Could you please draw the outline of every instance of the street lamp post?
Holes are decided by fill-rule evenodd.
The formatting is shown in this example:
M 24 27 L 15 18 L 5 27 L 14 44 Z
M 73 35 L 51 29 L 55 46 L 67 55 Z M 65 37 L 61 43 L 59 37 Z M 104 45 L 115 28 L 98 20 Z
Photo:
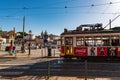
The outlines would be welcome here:
M 29 45 L 29 51 L 28 55 L 32 54 L 31 53 L 31 35 L 32 31 L 30 29 L 29 32 L 29 42 L 28 47 Z

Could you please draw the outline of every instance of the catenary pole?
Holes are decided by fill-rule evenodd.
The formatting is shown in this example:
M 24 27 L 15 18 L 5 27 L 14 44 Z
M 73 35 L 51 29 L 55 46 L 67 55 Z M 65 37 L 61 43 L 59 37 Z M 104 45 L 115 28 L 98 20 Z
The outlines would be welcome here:
M 22 39 L 23 37 L 22 42 L 22 52 L 23 54 L 25 50 L 23 49 L 25 48 L 24 45 L 24 35 L 25 23 L 25 16 L 23 16 L 23 30 Z

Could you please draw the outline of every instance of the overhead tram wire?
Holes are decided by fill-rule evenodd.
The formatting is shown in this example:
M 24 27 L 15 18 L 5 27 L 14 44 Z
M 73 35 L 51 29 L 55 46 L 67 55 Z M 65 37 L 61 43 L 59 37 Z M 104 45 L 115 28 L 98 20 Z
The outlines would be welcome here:
M 63 1 L 52 3 L 43 5 L 39 7 L 31 7 L 34 9 L 49 9 L 51 8 L 45 7 L 48 6 L 54 6 L 59 4 L 66 3 L 74 1 L 78 1 L 76 0 L 69 0 L 67 1 Z M 57 8 L 60 9 L 62 7 L 52 7 L 51 9 L 55 9 Z M 62 10 L 64 8 L 63 6 Z
M 92 14 L 110 14 L 108 15 L 114 14 L 112 15 L 120 14 L 120 12 L 111 13 L 113 12 L 109 13 L 111 12 L 106 13 L 108 12 L 105 13 L 101 12 L 67 12 L 67 14 L 89 14 L 87 13 Z M 62 12 L 64 13 L 43 13 L 31 14 L 27 14 L 26 16 L 36 15 L 40 15 L 43 14 L 41 15 L 52 14 L 66 14 L 66 12 Z M 0 16 L 1 17 L 11 17 L 10 15 L 5 15 L 7 16 Z M 12 17 L 15 15 L 13 15 L 12 13 Z M 18 16 L 19 16 L 19 15 L 18 14 Z
M 20 20 L 19 16 L 16 15 L 22 11 L 17 11 L 12 13 L 11 13 L 7 15 L 0 16 L 1 17 L 12 19 Z
M 40 7 L 48 6 L 52 6 L 60 4 L 65 3 L 76 1 L 78 0 L 67 0 L 69 1 L 65 0 L 67 1 L 63 1 L 52 3 L 43 5 Z
M 103 14 L 106 12 L 108 11 L 106 10 L 109 10 L 112 2 L 110 2 L 110 4 L 104 9 Z
M 116 4 L 120 3 L 120 1 L 118 2 L 112 2 L 101 4 L 94 4 L 88 5 L 76 6 L 70 7 L 65 5 L 64 7 L 32 7 L 28 9 L 58 9 L 71 8 L 78 8 L 91 7 L 104 6 L 109 5 Z
M 111 23 L 117 19 L 120 15 L 116 16 L 113 20 L 112 18 Z M 105 29 L 110 23 L 109 23 L 103 28 Z
M 112 5 L 112 4 L 117 4 L 120 3 L 120 1 L 116 2 L 103 3 L 103 4 L 91 4 L 91 5 L 73 6 L 73 7 L 70 7 L 65 5 L 64 7 L 46 7 L 46 6 L 44 7 L 44 6 L 40 6 L 40 7 L 31 7 L 31 8 L 30 7 L 22 7 L 22 8 L 0 8 L 0 10 L 18 10 L 21 9 L 21 10 L 29 10 L 29 9 L 65 9 L 65 8 L 83 8 L 83 7 L 97 7 L 98 6 Z M 50 4 L 50 6 L 55 5 L 58 3 L 60 4 L 60 3 L 64 3 L 65 1 L 64 2 L 56 2 L 56 3 Z M 68 2 L 68 1 L 67 1 Z M 47 5 L 48 6 L 48 5 Z M 65 7 L 66 6 L 66 7 Z
M 89 10 L 88 8 L 88 11 L 85 13 L 92 13 L 90 12 L 93 7 L 92 5 Z
M 104 5 L 113 4 L 112 2 L 108 3 L 102 4 L 97 4 L 93 5 L 95 4 L 87 5 L 79 6 L 69 7 L 65 5 L 65 7 L 46 7 L 42 6 L 38 7 L 33 7 L 30 9 L 58 9 L 71 8 L 78 8 L 82 7 L 80 8 L 85 7 L 89 7 L 100 6 Z M 56 3 L 50 4 L 51 5 L 56 5 L 57 1 Z M 60 3 L 64 3 L 69 1 L 65 1 L 64 2 L 60 2 Z M 48 5 L 47 4 L 47 6 L 48 6 Z
M 113 19 L 119 12 L 120 14 L 120 8 L 117 10 L 116 11 L 114 15 L 113 13 Z
M 103 6 L 116 4 L 120 3 L 120 1 L 116 2 L 112 2 L 100 4 L 96 4 L 84 5 L 79 6 L 69 7 L 67 5 L 67 8 L 79 8 L 88 7 L 92 7 Z
M 59 6 L 53 7 L 46 7 L 42 6 L 38 7 L 34 7 L 28 8 L 26 7 L 24 8 L 29 10 L 30 9 L 59 9 L 72 8 L 80 8 L 87 7 L 91 7 L 104 6 L 109 5 L 116 4 L 120 3 L 120 1 L 118 2 L 112 2 L 101 4 L 94 4 L 88 5 L 78 6 L 70 7 L 65 5 L 64 7 L 57 7 Z
M 35 8 L 35 7 L 31 7 L 30 9 L 29 7 L 22 7 L 22 8 L 0 8 L 0 9 L 2 9 L 2 10 L 8 10 L 8 9 L 17 10 L 21 9 L 21 10 L 42 9 L 43 8 L 43 9 L 65 9 L 65 8 L 72 8 L 72 7 L 64 6 L 64 7 L 39 7 L 39 8 L 38 7 Z M 104 3 L 104 4 L 92 4 L 92 5 L 84 5 L 84 6 L 78 6 L 82 8 L 82 7 L 96 7 L 96 6 L 111 5 L 111 4 L 117 4 L 117 3 L 120 3 L 120 1 L 119 2 L 109 2 L 109 3 Z M 89 13 L 91 13 L 91 14 L 120 14 L 120 13 L 99 13 L 99 12 L 96 13 L 96 12 L 92 12 L 93 13 L 89 12 Z M 84 14 L 86 13 L 87 14 L 87 12 L 74 12 L 72 14 L 74 13 L 74 14 L 78 14 L 79 13 L 79 14 L 83 14 L 84 13 Z M 50 13 L 50 14 L 64 14 L 64 13 Z M 70 14 L 71 12 L 69 13 L 68 11 L 67 14 Z M 75 8 L 74 6 L 73 8 Z M 61 2 L 61 3 L 63 3 Z M 65 1 L 64 1 L 65 2 Z M 77 8 L 77 7 L 76 7 Z M 41 13 L 40 13 L 41 14 Z M 47 13 L 48 14 L 48 13 Z M 65 13 L 66 14 L 66 13 Z
M 70 7 L 65 5 L 64 7 L 33 7 L 29 9 L 58 9 L 71 8 L 79 8 L 88 7 L 92 7 L 103 6 L 116 4 L 120 3 L 120 1 L 118 2 L 112 2 L 101 4 L 94 4 L 88 5 L 78 6 Z
M 101 14 L 103 15 L 106 14 L 104 15 L 109 14 L 107 15 L 116 14 L 120 14 L 120 13 L 109 13 L 97 12 L 67 12 L 67 14 L 89 14 L 87 13 L 92 14 Z M 58 13 L 60 12 L 56 13 L 42 13 L 30 14 L 26 14 L 26 16 L 32 16 L 45 15 L 49 15 L 47 14 L 52 15 L 62 15 L 66 14 L 66 12 Z

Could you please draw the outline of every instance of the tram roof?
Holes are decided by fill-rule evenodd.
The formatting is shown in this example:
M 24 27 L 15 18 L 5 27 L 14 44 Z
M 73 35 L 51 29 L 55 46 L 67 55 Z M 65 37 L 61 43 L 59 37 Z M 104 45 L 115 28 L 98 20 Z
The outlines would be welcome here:
M 62 35 L 66 35 L 73 34 L 89 34 L 102 33 L 120 33 L 120 27 L 115 27 L 110 30 L 110 29 L 95 30 L 86 30 L 88 31 L 84 30 L 66 30 L 68 29 L 64 30 L 64 32 L 60 34 Z

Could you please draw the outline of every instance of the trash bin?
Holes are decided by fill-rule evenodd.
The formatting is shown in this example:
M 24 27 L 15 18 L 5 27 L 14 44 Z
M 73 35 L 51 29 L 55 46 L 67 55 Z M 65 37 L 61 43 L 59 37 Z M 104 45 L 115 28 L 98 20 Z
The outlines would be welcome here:
M 48 56 L 51 56 L 51 48 L 48 48 Z

